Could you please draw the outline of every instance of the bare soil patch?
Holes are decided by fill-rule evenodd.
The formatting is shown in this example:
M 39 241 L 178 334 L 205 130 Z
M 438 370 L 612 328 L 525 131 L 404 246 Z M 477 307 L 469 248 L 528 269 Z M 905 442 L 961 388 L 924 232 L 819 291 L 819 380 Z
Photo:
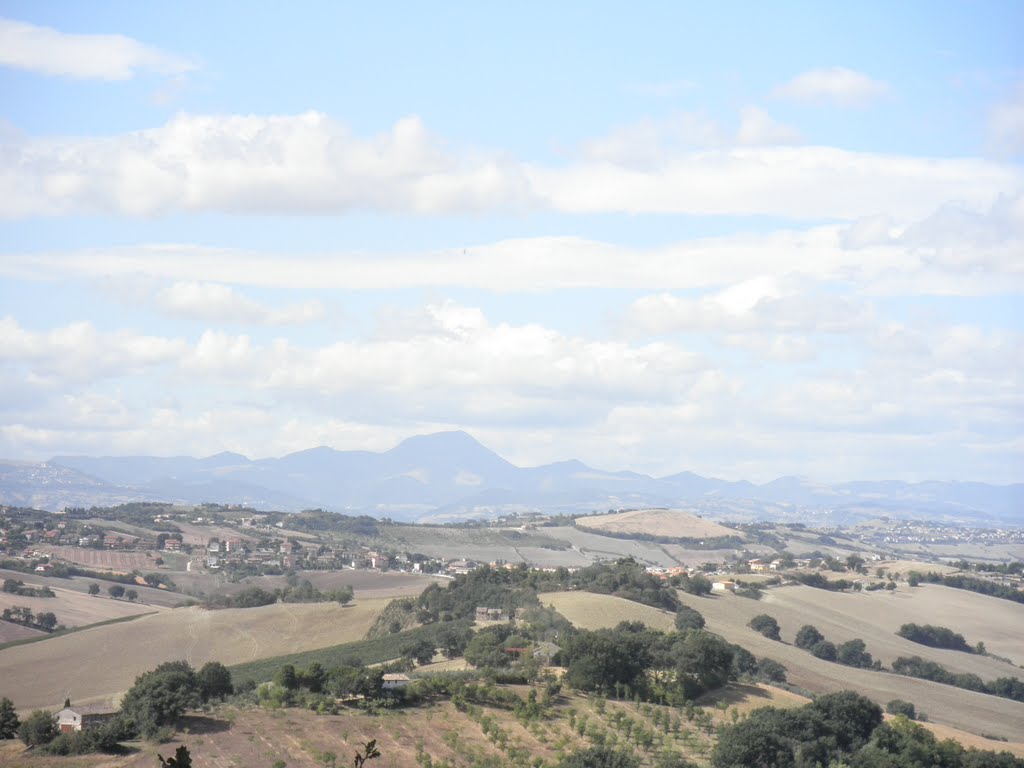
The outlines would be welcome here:
M 158 567 L 154 563 L 156 555 L 146 552 L 128 552 L 113 550 L 104 550 L 67 546 L 48 546 L 40 549 L 50 553 L 55 557 L 65 561 L 83 566 L 90 569 L 105 570 L 122 573 L 129 573 L 133 570 L 154 570 Z

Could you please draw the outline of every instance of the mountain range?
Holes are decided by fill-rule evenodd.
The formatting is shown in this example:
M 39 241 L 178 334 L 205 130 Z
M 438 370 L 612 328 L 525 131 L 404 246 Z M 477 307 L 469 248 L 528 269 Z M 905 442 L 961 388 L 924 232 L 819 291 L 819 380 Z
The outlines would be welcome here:
M 221 453 L 204 458 L 127 456 L 123 457 L 57 456 L 44 463 L 0 462 L 0 503 L 58 510 L 66 506 L 106 506 L 130 501 L 213 502 L 287 511 L 316 508 L 348 513 L 365 513 L 400 520 L 452 520 L 494 516 L 514 511 L 573 512 L 651 506 L 684 506 L 718 518 L 799 520 L 811 514 L 822 522 L 842 523 L 865 517 L 927 518 L 965 524 L 1024 525 L 1024 483 L 1001 486 L 970 482 L 880 482 L 858 481 L 829 485 L 788 476 L 760 485 L 744 481 L 726 481 L 685 472 L 658 478 L 629 471 L 602 471 L 573 460 L 527 468 L 515 466 L 462 431 L 413 436 L 386 452 L 340 451 L 323 446 L 274 458 L 251 460 L 236 453 Z

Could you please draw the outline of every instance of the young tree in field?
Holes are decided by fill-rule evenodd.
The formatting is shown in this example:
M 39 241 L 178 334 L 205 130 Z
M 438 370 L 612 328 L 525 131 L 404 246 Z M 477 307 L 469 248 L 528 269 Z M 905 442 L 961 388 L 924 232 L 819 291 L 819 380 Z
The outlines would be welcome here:
M 781 639 L 779 624 L 775 618 L 767 614 L 761 614 L 754 617 L 748 622 L 748 626 L 768 638 L 773 640 L 780 641 Z
M 95 583 L 91 583 L 88 588 L 88 594 L 92 596 L 98 595 L 100 591 L 99 585 Z
M 20 726 L 18 734 L 22 741 L 28 746 L 38 746 L 47 744 L 59 735 L 56 718 L 48 712 L 43 710 L 37 710 L 32 712 Z
M 119 599 L 124 596 L 125 592 L 125 588 L 119 584 L 115 584 L 110 586 L 107 590 L 111 597 L 115 599 Z
M 11 699 L 5 697 L 0 700 L 0 739 L 10 739 L 16 737 L 18 734 L 20 722 Z

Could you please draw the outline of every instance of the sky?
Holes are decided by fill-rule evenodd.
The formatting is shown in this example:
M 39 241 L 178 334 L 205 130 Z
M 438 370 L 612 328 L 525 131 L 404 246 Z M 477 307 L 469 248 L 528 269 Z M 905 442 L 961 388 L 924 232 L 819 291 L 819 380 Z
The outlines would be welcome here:
M 681 471 L 760 482 L 791 474 L 825 482 L 855 479 L 1024 481 L 1024 50 L 1021 2 L 709 3 L 231 3 L 205 2 L 0 2 L 0 458 L 36 461 L 63 454 L 204 456 L 227 450 L 260 459 L 318 446 L 384 451 L 410 435 L 460 428 L 521 467 L 574 458 L 596 467 L 663 475 Z

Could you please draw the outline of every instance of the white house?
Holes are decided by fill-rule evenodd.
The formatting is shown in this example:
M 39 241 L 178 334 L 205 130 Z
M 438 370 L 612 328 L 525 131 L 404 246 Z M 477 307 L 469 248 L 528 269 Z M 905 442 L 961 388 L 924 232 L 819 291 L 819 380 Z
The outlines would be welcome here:
M 411 681 L 407 675 L 400 673 L 387 673 L 382 676 L 382 690 L 387 691 L 405 688 Z
M 100 727 L 116 715 L 119 711 L 106 705 L 83 705 L 65 707 L 56 714 L 59 730 L 63 732 L 89 730 Z

